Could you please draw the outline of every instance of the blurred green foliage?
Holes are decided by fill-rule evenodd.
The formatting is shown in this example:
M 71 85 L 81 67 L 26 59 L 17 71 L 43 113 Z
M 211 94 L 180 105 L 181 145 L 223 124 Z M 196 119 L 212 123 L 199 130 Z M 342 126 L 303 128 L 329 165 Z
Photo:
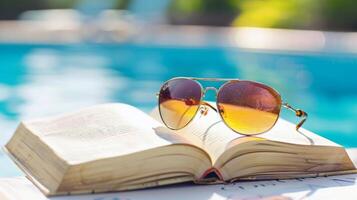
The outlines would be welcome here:
M 357 30 L 357 0 L 268 0 L 185 0 L 173 0 L 169 10 L 175 13 L 180 12 L 184 15 L 192 15 L 192 13 L 205 13 L 205 17 L 209 18 L 216 13 L 232 13 L 236 14 L 235 18 L 230 22 L 233 26 L 248 26 L 261 27 L 284 28 L 314 29 L 335 30 Z
M 348 30 L 357 30 L 357 1 L 355 0 L 319 0 L 318 2 L 321 8 L 321 12 L 319 13 L 320 17 L 320 23 L 322 28 L 325 29 Z
M 236 0 L 227 0 L 223 1 L 217 0 L 173 0 L 170 5 L 169 11 L 170 10 L 171 11 L 178 12 L 183 14 L 187 14 L 201 12 L 209 13 L 216 12 L 225 12 L 236 13 L 238 8 L 237 5 L 238 5 Z
M 25 11 L 30 10 L 53 9 L 58 9 L 75 8 L 79 5 L 87 2 L 85 1 L 87 0 L 29 0 L 0 0 L 0 20 L 3 19 L 17 19 L 20 14 Z M 108 1 L 112 1 L 113 5 L 113 9 L 123 9 L 127 8 L 131 0 L 110 0 Z M 103 0 L 103 1 L 107 1 L 108 0 Z
M 307 0 L 244 0 L 239 3 L 239 9 L 241 10 L 241 14 L 233 21 L 233 25 L 238 26 L 253 26 L 262 27 L 285 28 L 303 28 L 316 29 L 339 30 L 357 30 L 357 9 L 356 11 L 357 1 L 353 0 L 317 0 L 313 1 Z
M 239 12 L 237 0 L 183 0 L 172 0 L 170 5 L 168 9 L 167 16 L 170 22 L 174 24 L 184 24 L 207 25 L 227 26 L 231 25 L 231 22 Z
M 166 12 L 168 20 L 173 24 L 190 24 L 227 26 L 225 25 L 282 28 L 312 29 L 335 30 L 357 30 L 357 0 L 171 0 L 167 9 L 162 12 Z M 25 0 L 0 0 L 0 19 L 16 19 L 19 14 L 27 10 L 63 8 L 76 8 L 81 4 L 92 1 L 90 0 L 33 0 L 29 1 Z M 102 2 L 111 2 L 114 9 L 123 9 L 128 8 L 130 3 L 136 0 L 102 0 Z M 145 2 L 142 6 L 145 7 Z
M 310 2 L 314 1 L 304 0 L 244 0 L 239 3 L 239 8 L 241 11 L 240 15 L 233 21 L 233 25 L 238 26 L 253 26 L 262 27 L 285 28 L 297 27 L 301 28 L 312 24 L 314 19 L 312 9 L 313 11 L 314 5 Z

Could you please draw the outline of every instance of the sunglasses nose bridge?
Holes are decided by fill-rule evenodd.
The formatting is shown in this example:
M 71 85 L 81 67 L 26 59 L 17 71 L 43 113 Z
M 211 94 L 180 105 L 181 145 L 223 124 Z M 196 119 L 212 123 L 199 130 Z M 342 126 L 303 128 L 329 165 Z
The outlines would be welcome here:
M 218 89 L 214 87 L 208 87 L 204 88 L 204 92 L 203 93 L 205 97 L 205 95 L 209 90 L 213 90 L 215 92 L 215 96 L 217 97 L 218 91 Z

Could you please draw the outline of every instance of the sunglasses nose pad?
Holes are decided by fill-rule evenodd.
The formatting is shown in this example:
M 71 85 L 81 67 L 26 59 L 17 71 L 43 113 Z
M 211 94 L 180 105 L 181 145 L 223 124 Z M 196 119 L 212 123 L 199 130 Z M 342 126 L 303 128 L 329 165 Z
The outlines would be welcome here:
M 200 112 L 201 116 L 206 116 L 208 112 L 208 110 L 209 110 L 207 106 L 201 106 L 200 108 Z

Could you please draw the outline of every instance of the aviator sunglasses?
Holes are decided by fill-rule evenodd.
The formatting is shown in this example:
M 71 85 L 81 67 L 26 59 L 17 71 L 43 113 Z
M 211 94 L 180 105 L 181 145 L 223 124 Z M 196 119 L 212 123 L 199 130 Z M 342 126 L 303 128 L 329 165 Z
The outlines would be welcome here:
M 164 124 L 169 128 L 173 130 L 181 129 L 188 125 L 194 118 L 199 111 L 205 115 L 208 111 L 208 107 L 219 113 L 222 120 L 228 127 L 237 133 L 244 135 L 255 135 L 263 133 L 271 129 L 275 124 L 279 118 L 281 107 L 284 107 L 294 112 L 296 116 L 302 119 L 296 126 L 297 131 L 307 119 L 307 113 L 302 110 L 294 108 L 287 103 L 283 102 L 280 95 L 277 91 L 270 87 L 261 83 L 246 80 L 232 79 L 208 78 L 178 77 L 166 81 L 161 87 L 158 97 L 159 110 L 160 116 Z M 202 100 L 208 90 L 212 90 L 216 92 L 216 107 Z M 218 89 L 214 87 L 207 87 L 203 88 L 199 81 L 224 82 Z

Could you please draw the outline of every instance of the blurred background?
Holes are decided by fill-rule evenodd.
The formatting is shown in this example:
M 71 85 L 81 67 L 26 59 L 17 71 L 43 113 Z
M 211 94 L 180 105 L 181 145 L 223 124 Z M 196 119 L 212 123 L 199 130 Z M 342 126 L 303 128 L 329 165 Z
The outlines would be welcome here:
M 0 0 L 0 145 L 3 146 L 11 136 L 20 120 L 24 120 L 76 110 L 91 105 L 108 102 L 121 102 L 128 103 L 148 112 L 157 104 L 155 95 L 163 81 L 176 76 L 218 77 L 248 79 L 263 82 L 277 89 L 286 101 L 309 112 L 309 119 L 304 127 L 347 147 L 357 147 L 357 30 L 357 1 L 349 0 L 209 0 L 75 0 Z M 22 174 L 1 151 L 0 156 L 0 176 L 17 176 Z M 284 111 L 281 116 L 295 122 L 295 115 Z M 215 100 L 211 96 L 207 100 Z

